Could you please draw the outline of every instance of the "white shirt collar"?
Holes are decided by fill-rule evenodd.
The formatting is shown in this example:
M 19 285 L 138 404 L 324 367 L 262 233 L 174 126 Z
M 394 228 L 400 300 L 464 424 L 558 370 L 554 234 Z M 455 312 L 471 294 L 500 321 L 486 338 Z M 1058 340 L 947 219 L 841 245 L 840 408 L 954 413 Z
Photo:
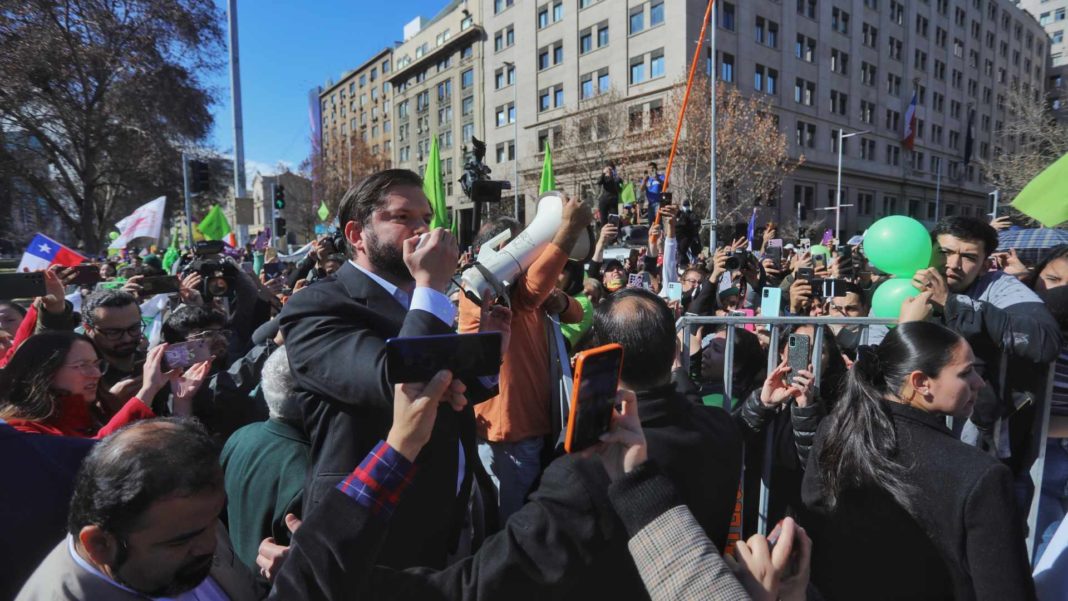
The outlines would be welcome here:
M 407 308 L 410 301 L 410 295 L 405 291 L 400 289 L 395 285 L 357 264 L 354 260 L 350 260 L 349 263 L 366 275 L 379 285 L 391 296 Z

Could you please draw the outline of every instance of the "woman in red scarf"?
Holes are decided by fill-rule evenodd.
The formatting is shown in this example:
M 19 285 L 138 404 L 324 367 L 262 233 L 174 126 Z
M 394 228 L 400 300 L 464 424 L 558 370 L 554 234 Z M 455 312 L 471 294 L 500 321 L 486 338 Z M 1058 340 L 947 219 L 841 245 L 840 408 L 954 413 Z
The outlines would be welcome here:
M 31 336 L 20 346 L 0 373 L 0 418 L 16 429 L 24 432 L 79 437 L 101 438 L 134 421 L 155 417 L 148 404 L 162 388 L 173 381 L 175 390 L 174 415 L 190 415 L 193 395 L 207 375 L 209 363 L 205 362 L 191 367 L 184 375 L 178 370 L 164 372 L 161 368 L 166 345 L 160 345 L 150 351 L 145 363 L 141 390 L 113 415 L 106 415 L 104 399 L 110 394 L 98 387 L 101 376 L 101 362 L 92 341 L 83 335 L 64 331 L 50 331 Z

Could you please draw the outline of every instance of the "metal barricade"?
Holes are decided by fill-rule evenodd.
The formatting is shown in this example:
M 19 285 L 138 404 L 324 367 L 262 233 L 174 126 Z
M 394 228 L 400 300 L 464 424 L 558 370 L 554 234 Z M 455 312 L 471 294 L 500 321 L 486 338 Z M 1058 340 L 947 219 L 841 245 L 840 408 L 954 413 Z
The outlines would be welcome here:
M 868 344 L 869 327 L 895 325 L 897 320 L 880 318 L 817 317 L 797 316 L 783 317 L 745 316 L 684 316 L 676 322 L 676 330 L 683 333 L 680 362 L 686 373 L 690 373 L 690 342 L 694 328 L 707 325 L 741 326 L 750 324 L 773 326 L 815 326 L 812 361 L 815 378 L 814 386 L 818 388 L 820 383 L 824 325 L 864 326 L 859 344 Z M 1050 416 L 1050 401 L 1054 380 L 1054 371 L 1051 364 L 1044 394 L 1037 409 L 1036 426 L 1040 437 L 1036 458 L 1029 471 L 1033 492 L 1028 514 L 1027 552 L 1032 561 L 1038 536 L 1037 523 Z M 768 509 L 771 491 L 769 487 L 772 464 L 773 432 L 770 426 L 765 433 L 765 449 L 758 503 L 757 531 L 761 534 L 768 534 Z M 732 408 L 735 327 L 728 327 L 726 333 L 723 370 L 724 398 L 724 409 L 729 412 Z M 770 340 L 767 361 L 767 373 L 771 372 L 779 363 L 778 350 L 780 335 L 780 327 L 769 327 Z M 946 417 L 947 427 L 953 430 L 953 418 Z M 1007 356 L 1002 356 L 1002 370 L 1008 364 Z M 1005 383 L 1004 373 L 1001 382 Z

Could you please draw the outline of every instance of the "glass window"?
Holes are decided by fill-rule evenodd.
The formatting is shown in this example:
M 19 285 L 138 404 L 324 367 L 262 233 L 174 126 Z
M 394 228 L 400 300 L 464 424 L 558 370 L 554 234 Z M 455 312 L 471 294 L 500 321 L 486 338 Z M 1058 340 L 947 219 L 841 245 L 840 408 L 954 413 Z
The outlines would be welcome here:
M 630 33 L 633 34 L 640 32 L 644 29 L 644 10 L 639 10 L 639 11 L 632 13 L 629 20 L 630 26 Z
M 564 104 L 564 91 L 562 87 L 557 87 L 554 94 L 554 107 L 562 107 Z
M 593 43 L 592 34 L 589 32 L 584 32 L 580 37 L 580 53 L 585 53 L 590 52 L 593 48 Z
M 474 85 L 473 78 L 474 78 L 472 69 L 468 69 L 463 72 L 461 76 L 462 88 L 466 89 Z
M 654 54 L 651 58 L 650 67 L 650 77 L 654 78 L 664 76 L 664 57 L 662 53 L 658 55 Z
M 603 47 L 608 45 L 609 41 L 609 30 L 607 25 L 599 28 L 598 31 L 598 47 Z
M 581 98 L 586 99 L 591 98 L 594 94 L 594 87 L 593 80 L 592 76 L 587 75 L 582 79 L 581 84 Z
M 542 111 L 548 110 L 551 106 L 550 102 L 551 100 L 550 96 L 550 92 L 547 90 L 542 92 L 539 96 L 539 110 Z
M 563 17 L 563 5 L 562 1 L 556 1 L 553 6 L 553 22 L 560 21 Z
M 608 91 L 610 87 L 610 81 L 608 73 L 604 72 L 598 76 L 598 89 L 601 94 Z
M 664 22 L 664 2 L 660 1 L 652 4 L 650 8 L 650 26 L 655 26 Z
M 630 83 L 635 84 L 642 83 L 645 79 L 645 65 L 643 60 L 639 62 L 632 62 L 630 69 Z

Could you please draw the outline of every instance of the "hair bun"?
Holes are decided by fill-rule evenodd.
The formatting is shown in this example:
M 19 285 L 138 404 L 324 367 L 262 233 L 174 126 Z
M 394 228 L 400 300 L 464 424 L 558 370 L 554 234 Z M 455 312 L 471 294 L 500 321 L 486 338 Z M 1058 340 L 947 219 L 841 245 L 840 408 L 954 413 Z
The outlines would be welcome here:
M 860 370 L 869 381 L 876 382 L 881 381 L 883 377 L 883 372 L 881 362 L 878 353 L 877 347 L 868 345 L 860 345 L 857 350 L 857 359 L 854 364 L 854 368 Z

